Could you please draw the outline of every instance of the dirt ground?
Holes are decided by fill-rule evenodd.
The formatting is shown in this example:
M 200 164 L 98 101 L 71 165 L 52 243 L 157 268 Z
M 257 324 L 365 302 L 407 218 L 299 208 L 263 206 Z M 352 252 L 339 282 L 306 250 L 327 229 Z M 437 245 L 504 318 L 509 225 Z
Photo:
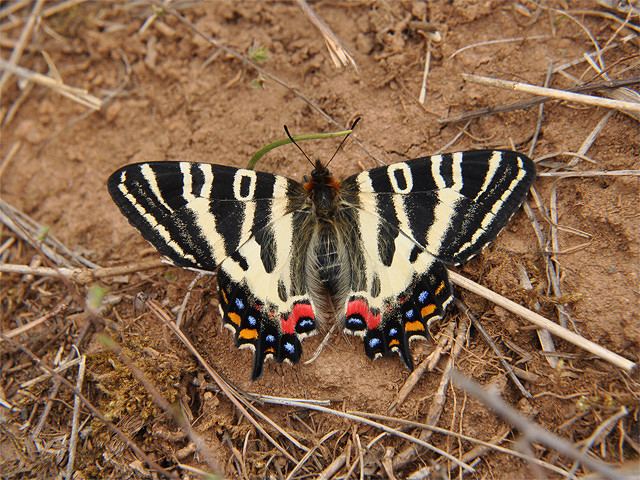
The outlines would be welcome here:
M 335 68 L 322 36 L 295 2 L 172 2 L 193 27 L 147 2 L 45 2 L 18 64 L 87 91 L 105 102 L 97 113 L 50 88 L 9 77 L 1 97 L 0 198 L 47 228 L 24 242 L 5 221 L 0 227 L 0 264 L 62 267 L 32 245 L 53 235 L 70 250 L 104 268 L 157 259 L 157 254 L 125 220 L 107 194 L 106 179 L 117 168 L 128 163 L 171 159 L 208 162 L 242 167 L 261 146 L 284 136 L 284 123 L 294 134 L 342 130 L 358 116 L 362 118 L 354 137 L 331 164 L 338 177 L 386 163 L 440 152 L 485 148 L 512 148 L 529 154 L 540 112 L 538 105 L 455 123 L 441 121 L 483 107 L 505 105 L 531 96 L 464 81 L 463 72 L 542 85 L 549 68 L 577 62 L 551 74 L 550 87 L 566 89 L 603 80 L 582 56 L 599 46 L 609 80 L 639 78 L 637 14 L 628 26 L 604 16 L 598 2 L 503 2 L 492 0 L 415 2 L 374 0 L 311 2 L 311 6 L 345 44 L 358 66 Z M 160 467 L 184 478 L 198 478 L 216 462 L 229 478 L 347 478 L 392 478 L 404 478 L 426 466 L 435 479 L 461 476 L 452 460 L 422 449 L 403 466 L 396 459 L 411 443 L 361 423 L 298 407 L 255 404 L 265 414 L 313 453 L 292 477 L 287 477 L 306 453 L 262 419 L 258 420 L 292 458 L 279 451 L 241 415 L 150 306 L 150 302 L 175 317 L 195 273 L 165 267 L 84 281 L 77 278 L 0 273 L 0 331 L 6 334 L 54 311 L 45 322 L 0 344 L 0 478 L 51 478 L 67 469 L 74 403 L 74 391 L 54 377 L 24 384 L 42 374 L 25 347 L 50 367 L 86 354 L 86 372 L 81 390 L 88 401 Z M 535 184 L 540 201 L 529 200 L 546 240 L 543 251 L 526 214 L 521 210 L 493 245 L 457 272 L 555 321 L 559 305 L 567 311 L 569 329 L 635 362 L 640 348 L 638 177 L 597 175 L 577 178 L 538 177 Z M 522 479 L 543 472 L 544 478 L 562 478 L 574 461 L 538 443 L 530 445 L 478 400 L 449 385 L 443 401 L 437 393 L 449 356 L 446 351 L 433 371 L 425 372 L 407 398 L 390 412 L 409 373 L 395 357 L 370 362 L 360 340 L 334 333 L 318 358 L 310 364 L 286 365 L 268 363 L 260 380 L 250 381 L 252 353 L 236 349 L 228 332 L 220 327 L 214 276 L 196 282 L 184 312 L 184 331 L 206 361 L 236 388 L 257 394 L 331 401 L 330 408 L 341 411 L 363 411 L 426 423 L 440 400 L 444 402 L 437 426 L 535 456 L 559 470 L 537 467 L 510 454 L 489 450 L 465 457 L 477 444 L 438 432 L 428 439 L 433 445 L 476 466 L 469 478 Z M 506 377 L 503 365 L 475 328 L 471 329 L 454 366 L 480 384 L 497 386 L 504 399 L 534 422 L 612 465 L 639 466 L 639 378 L 557 338 L 554 369 L 544 356 L 533 325 L 486 300 L 458 288 L 457 293 L 481 321 L 509 363 L 519 368 L 530 400 Z M 539 172 L 634 170 L 640 168 L 640 129 L 638 120 L 621 112 L 574 103 L 547 101 L 532 157 L 538 160 Z M 148 478 L 159 473 L 81 402 L 73 478 Z M 211 464 L 99 335 L 111 337 L 168 401 L 180 410 L 215 456 Z M 0 11 L 1 58 L 11 57 L 34 4 L 24 1 L 14 12 Z M 301 179 L 309 165 L 291 145 L 276 149 L 260 160 L 259 169 Z M 338 139 L 303 143 L 311 157 L 330 158 Z M 264 69 L 262 73 L 199 36 L 196 30 L 231 48 Z M 550 251 L 559 271 L 560 296 L 552 290 L 547 264 Z M 438 328 L 444 339 L 465 316 L 455 311 Z M 412 344 L 417 365 L 435 349 L 434 342 Z M 431 54 L 424 106 L 419 100 L 428 43 Z M 303 342 L 305 362 L 323 338 L 319 335 Z M 78 369 L 73 365 L 63 375 L 75 386 Z M 600 121 L 603 126 L 588 149 L 583 146 Z M 523 270 L 534 284 L 531 291 L 522 287 Z M 577 475 L 592 471 L 579 465 Z M 73 258 L 66 267 L 81 267 Z

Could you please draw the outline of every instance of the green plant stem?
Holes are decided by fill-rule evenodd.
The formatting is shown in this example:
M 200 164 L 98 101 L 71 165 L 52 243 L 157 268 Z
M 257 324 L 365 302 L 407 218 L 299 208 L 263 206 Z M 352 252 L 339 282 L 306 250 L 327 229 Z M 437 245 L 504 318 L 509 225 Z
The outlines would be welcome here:
M 293 142 L 288 138 L 283 139 L 271 143 L 263 147 L 254 154 L 249 161 L 247 167 L 249 169 L 254 169 L 258 161 L 267 153 L 273 149 Z M 330 138 L 344 136 L 350 134 L 353 130 L 344 130 L 344 131 L 324 133 L 320 133 L 306 134 L 293 136 L 294 141 L 300 141 L 320 139 Z

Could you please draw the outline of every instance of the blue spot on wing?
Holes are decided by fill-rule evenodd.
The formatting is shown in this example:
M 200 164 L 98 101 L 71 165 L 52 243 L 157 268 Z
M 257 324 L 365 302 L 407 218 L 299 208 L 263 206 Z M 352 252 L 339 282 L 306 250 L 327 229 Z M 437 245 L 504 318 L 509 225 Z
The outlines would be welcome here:
M 421 303 L 425 303 L 428 296 L 429 295 L 427 291 L 422 291 L 419 295 L 419 297 L 418 298 Z
M 244 308 L 244 303 L 240 298 L 236 298 L 235 301 L 235 303 L 238 309 L 241 310 Z
M 377 338 L 374 337 L 369 340 L 369 346 L 372 348 L 374 348 L 378 346 L 381 342 L 381 340 Z

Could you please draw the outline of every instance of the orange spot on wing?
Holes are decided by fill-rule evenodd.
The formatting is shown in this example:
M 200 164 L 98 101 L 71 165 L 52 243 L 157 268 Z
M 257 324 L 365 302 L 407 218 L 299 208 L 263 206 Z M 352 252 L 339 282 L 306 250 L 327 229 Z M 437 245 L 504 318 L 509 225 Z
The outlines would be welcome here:
M 434 304 L 431 304 L 427 305 L 421 309 L 421 314 L 422 318 L 423 318 L 433 313 L 436 309 L 436 305 Z
M 273 354 L 275 353 L 275 349 L 272 347 L 268 347 L 265 351 L 266 354 L 270 354 L 269 353 Z
M 233 312 L 229 312 L 227 315 L 230 321 L 237 326 L 240 326 L 241 320 L 240 316 L 237 313 Z
M 416 320 L 416 321 L 407 322 L 404 327 L 406 332 L 424 331 L 426 329 L 421 321 Z
M 258 337 L 258 333 L 256 329 L 242 329 L 239 334 L 239 337 L 243 339 L 250 340 L 255 339 Z
M 389 342 L 389 347 L 391 347 L 396 346 L 400 344 L 399 340 L 395 339 L 394 339 Z
M 224 303 L 227 304 L 229 303 L 228 300 L 226 293 L 224 290 L 225 289 L 220 289 L 220 292 Z
M 439 295 L 443 290 L 445 287 L 445 283 L 446 282 L 442 281 L 435 291 L 435 295 Z

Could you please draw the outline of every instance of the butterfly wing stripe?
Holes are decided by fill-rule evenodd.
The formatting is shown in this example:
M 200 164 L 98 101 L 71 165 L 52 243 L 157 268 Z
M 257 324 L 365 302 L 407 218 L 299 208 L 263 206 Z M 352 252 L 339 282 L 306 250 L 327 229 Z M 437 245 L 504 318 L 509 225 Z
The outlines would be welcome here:
M 118 203 L 126 213 L 127 218 L 132 219 L 136 219 L 134 225 L 142 231 L 146 239 L 156 246 L 162 254 L 172 259 L 183 259 L 190 263 L 183 266 L 192 266 L 196 264 L 195 258 L 190 254 L 184 252 L 180 245 L 174 241 L 170 233 L 163 225 L 159 223 L 157 218 L 142 206 L 137 200 L 136 196 L 130 193 L 126 185 L 126 173 L 122 172 L 120 176 L 120 182 L 116 189 L 111 189 L 113 197 L 118 199 Z
M 451 188 L 455 189 L 456 191 L 461 192 L 464 185 L 463 178 L 462 170 L 463 154 L 461 151 L 456 153 L 452 154 L 452 184 Z
M 293 215 L 289 214 L 290 207 L 289 202 L 280 201 L 278 202 L 273 202 L 271 206 L 270 225 L 269 227 L 273 233 L 273 238 L 277 239 L 274 252 L 276 265 L 282 265 L 286 258 L 288 258 L 292 249 L 293 235 Z M 274 187 L 274 193 L 285 194 L 289 188 L 287 180 L 282 177 L 277 177 Z M 277 221 L 278 227 L 276 231 L 274 226 Z
M 357 212 L 358 220 L 358 224 L 362 241 L 362 249 L 368 254 L 370 261 L 374 264 L 380 263 L 377 233 L 380 229 L 380 218 L 377 213 L 377 205 L 375 197 L 371 195 L 362 194 L 358 196 L 359 206 Z M 365 192 L 372 191 L 371 180 L 366 172 L 363 172 L 357 176 L 361 187 L 364 187 Z M 369 268 L 365 268 L 366 274 L 367 285 L 371 286 L 373 279 L 372 273 Z
M 493 203 L 491 208 L 485 215 L 480 222 L 480 228 L 476 230 L 471 239 L 457 249 L 455 256 L 464 257 L 466 250 L 472 250 L 474 245 L 479 243 L 482 237 L 493 234 L 492 223 L 499 217 L 504 206 L 508 204 L 514 195 L 518 196 L 520 189 L 517 187 L 522 187 L 527 171 L 524 167 L 522 158 L 518 156 L 518 161 L 519 171 L 515 178 L 511 181 L 498 200 Z
M 207 164 L 196 164 L 197 168 L 199 168 L 202 173 L 204 177 L 204 180 L 199 193 L 199 196 L 206 198 L 211 198 L 212 196 L 213 183 L 214 179 L 213 169 L 211 165 Z
M 476 202 L 484 192 L 486 192 L 489 186 L 493 181 L 499 166 L 502 160 L 502 153 L 495 151 L 491 156 L 488 161 L 486 171 L 484 174 L 484 179 L 482 185 L 477 192 L 473 197 Z M 466 195 L 470 196 L 471 199 L 471 195 Z
M 441 167 L 443 160 L 443 155 L 436 155 L 431 158 L 431 175 L 434 181 L 437 188 L 442 189 L 446 188 L 447 186 L 445 179 L 441 173 Z
M 426 233 L 426 241 L 425 246 L 436 255 L 441 249 L 442 243 L 451 224 L 451 219 L 457 214 L 456 210 L 456 206 L 460 197 L 460 194 L 450 189 L 445 189 L 437 192 L 437 202 L 433 208 L 433 222 L 428 229 Z
M 159 187 L 156 174 L 153 169 L 149 164 L 144 164 L 140 166 L 140 172 L 148 184 L 150 190 L 156 198 L 157 203 L 158 203 L 165 207 L 168 211 L 172 212 L 174 209 L 167 204 L 164 199 Z
M 183 190 L 182 194 L 185 199 L 187 203 L 194 201 L 196 197 L 195 197 L 193 189 L 197 185 L 193 185 L 198 183 L 197 179 L 193 177 L 196 170 L 193 165 L 185 162 L 180 162 L 180 170 L 182 175 L 183 183 Z

